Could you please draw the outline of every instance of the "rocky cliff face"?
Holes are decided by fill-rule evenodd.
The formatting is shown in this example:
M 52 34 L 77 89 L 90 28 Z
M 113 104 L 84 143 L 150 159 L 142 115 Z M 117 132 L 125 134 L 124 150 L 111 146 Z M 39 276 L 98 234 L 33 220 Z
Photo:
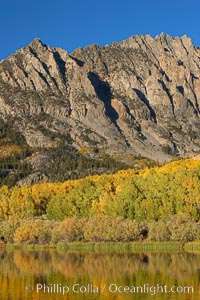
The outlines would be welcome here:
M 28 144 L 34 147 L 55 147 L 59 140 L 68 142 L 69 136 L 76 148 L 85 147 L 103 150 L 110 155 L 125 161 L 129 155 L 140 155 L 160 161 L 170 160 L 174 155 L 185 156 L 192 155 L 200 150 L 200 119 L 199 115 L 200 99 L 200 49 L 196 48 L 188 37 L 175 38 L 162 34 L 153 39 L 150 35 L 143 36 L 134 36 L 125 41 L 102 47 L 94 45 L 78 49 L 69 54 L 64 50 L 47 46 L 37 39 L 5 60 L 0 65 L 0 119 L 12 119 L 15 127 L 22 133 Z

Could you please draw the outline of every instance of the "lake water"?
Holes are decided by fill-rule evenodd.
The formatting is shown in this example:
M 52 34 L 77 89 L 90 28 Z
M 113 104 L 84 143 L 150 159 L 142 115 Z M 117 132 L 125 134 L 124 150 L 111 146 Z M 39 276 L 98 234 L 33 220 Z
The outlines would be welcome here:
M 69 300 L 76 299 L 82 300 L 89 299 L 101 299 L 124 300 L 134 299 L 139 300 L 147 300 L 151 299 L 160 300 L 200 300 L 200 255 L 196 254 L 178 253 L 130 253 L 126 252 L 116 253 L 72 252 L 58 252 L 54 250 L 42 251 L 24 251 L 20 250 L 8 251 L 0 248 L 0 300 L 44 300 L 48 299 L 52 300 L 65 299 Z

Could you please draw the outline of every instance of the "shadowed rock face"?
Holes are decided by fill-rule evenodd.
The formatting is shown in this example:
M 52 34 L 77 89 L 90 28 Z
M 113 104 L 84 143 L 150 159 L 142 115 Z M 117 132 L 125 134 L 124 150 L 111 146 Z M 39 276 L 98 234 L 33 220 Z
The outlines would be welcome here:
M 199 116 L 200 98 L 200 49 L 196 48 L 188 37 L 175 38 L 162 34 L 154 38 L 148 35 L 131 37 L 127 40 L 102 47 L 94 45 L 78 49 L 69 55 L 65 50 L 44 45 L 40 40 L 36 39 L 27 46 L 18 51 L 0 64 L 0 115 L 2 119 L 12 118 L 16 127 L 24 136 L 30 146 L 51 147 L 54 142 L 50 136 L 46 136 L 41 130 L 41 126 L 50 132 L 57 132 L 63 137 L 70 135 L 76 146 L 94 146 L 98 148 L 102 148 L 111 155 L 116 155 L 124 160 L 125 154 L 137 154 L 161 161 L 169 160 L 172 155 L 190 156 L 200 150 L 200 120 Z

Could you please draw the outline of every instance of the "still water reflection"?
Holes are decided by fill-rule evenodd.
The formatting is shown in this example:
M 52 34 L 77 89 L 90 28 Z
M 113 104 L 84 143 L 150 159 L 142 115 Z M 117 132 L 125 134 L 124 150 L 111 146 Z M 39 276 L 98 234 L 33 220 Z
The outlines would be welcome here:
M 147 300 L 152 299 L 161 300 L 200 300 L 200 255 L 196 254 L 178 253 L 113 253 L 75 252 L 39 251 L 23 251 L 19 250 L 11 251 L 0 249 L 0 299 L 5 300 L 51 300 L 98 299 L 128 300 L 133 299 L 140 300 Z M 168 293 L 163 292 L 159 286 L 167 286 L 167 289 L 176 286 L 182 287 L 187 286 L 192 286 L 195 290 L 190 292 Z M 133 289 L 139 286 L 138 293 Z M 154 291 L 157 287 L 158 293 Z

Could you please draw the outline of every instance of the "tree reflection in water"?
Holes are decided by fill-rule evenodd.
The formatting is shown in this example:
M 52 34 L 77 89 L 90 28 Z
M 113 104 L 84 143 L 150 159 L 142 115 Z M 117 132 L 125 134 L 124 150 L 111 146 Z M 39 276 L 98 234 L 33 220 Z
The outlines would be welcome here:
M 200 282 L 200 255 L 196 254 L 180 253 L 120 253 L 68 252 L 58 252 L 53 250 L 43 251 L 25 251 L 17 250 L 8 252 L 1 248 L 0 255 L 0 280 L 1 284 L 0 293 L 0 299 L 24 300 L 28 299 L 41 300 L 51 299 L 54 300 L 66 299 L 70 300 L 77 299 L 113 299 L 117 300 L 124 299 L 133 299 L 133 294 L 121 294 L 117 293 L 114 297 L 107 289 L 102 297 L 100 294 L 78 294 L 70 293 L 66 296 L 52 293 L 50 297 L 47 293 L 26 292 L 25 287 L 30 283 L 33 287 L 38 283 L 49 285 L 52 284 L 72 285 L 77 282 L 82 285 L 86 285 L 90 283 L 101 288 L 106 284 L 108 285 L 112 283 L 125 286 L 138 286 L 147 283 L 150 285 L 166 285 L 171 286 L 175 285 L 188 286 L 193 286 L 195 289 L 193 294 L 176 294 L 172 295 L 162 294 L 156 295 L 155 300 L 167 300 L 171 299 L 184 300 L 198 300 L 200 295 L 198 290 Z M 134 299 L 141 299 L 148 300 L 153 298 L 148 294 L 134 294 Z

